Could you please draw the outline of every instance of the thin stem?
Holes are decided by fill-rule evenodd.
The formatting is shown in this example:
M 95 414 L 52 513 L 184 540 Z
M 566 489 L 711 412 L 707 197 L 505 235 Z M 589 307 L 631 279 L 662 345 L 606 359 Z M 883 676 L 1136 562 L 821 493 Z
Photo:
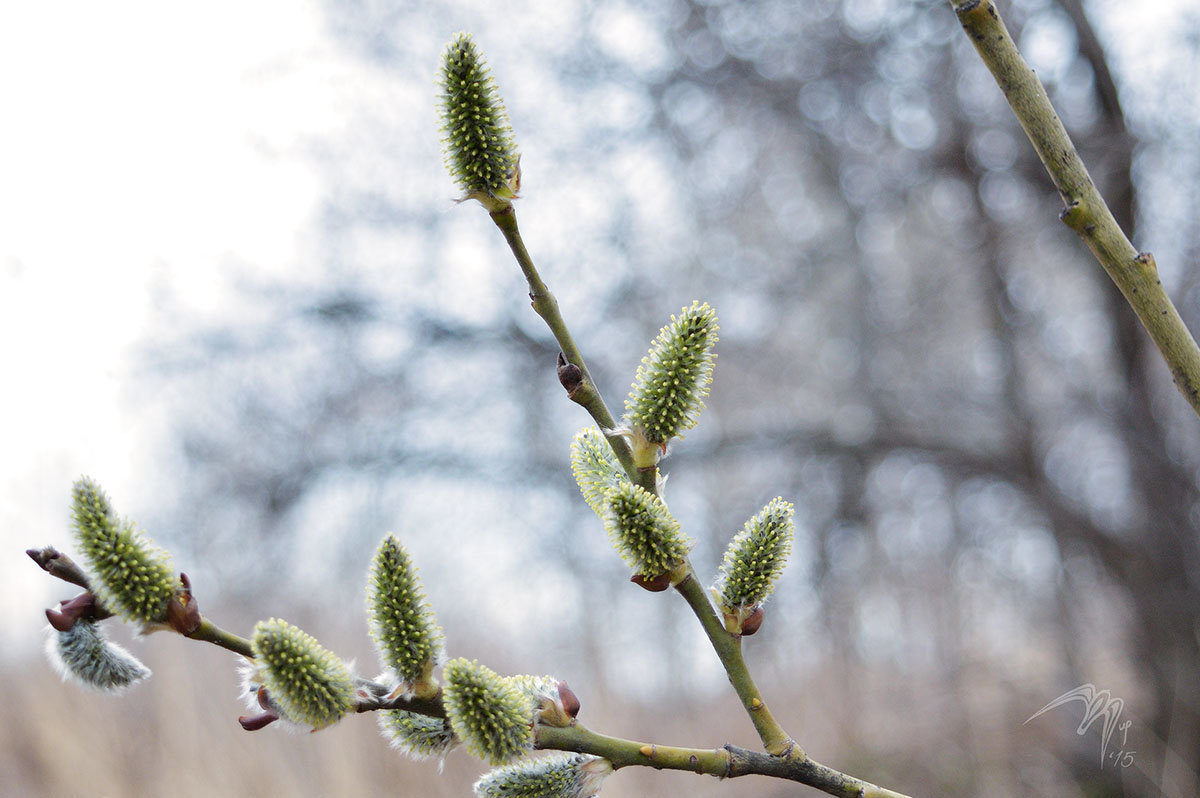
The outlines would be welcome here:
M 770 712 L 747 667 L 741 651 L 741 636 L 729 633 L 715 612 L 706 592 L 689 563 L 687 576 L 675 585 L 677 591 L 683 596 L 700 622 L 725 670 L 732 685 L 768 752 L 773 755 L 799 759 L 807 758 L 802 749 L 790 737 Z
M 432 696 L 423 698 L 410 695 L 404 695 L 388 698 L 390 688 L 386 685 L 366 679 L 358 679 L 359 688 L 355 711 L 361 713 L 380 710 L 404 710 L 436 718 L 447 718 L 440 689 Z
M 210 619 L 202 617 L 199 627 L 194 632 L 186 636 L 192 639 L 209 642 L 233 652 L 252 659 L 254 655 L 251 646 L 250 641 L 216 626 Z
M 578 348 L 575 343 L 559 310 L 557 299 L 543 281 L 526 248 L 518 228 L 514 207 L 510 204 L 506 209 L 491 213 L 491 217 L 504 236 L 527 281 L 529 295 L 533 309 L 542 317 L 553 334 L 566 362 L 580 369 L 579 377 L 569 390 L 570 398 L 585 408 L 604 434 L 622 466 L 634 482 L 657 496 L 656 475 L 654 471 L 642 472 L 634 466 L 629 442 L 616 431 L 617 423 L 595 383 Z
M 617 769 L 630 766 L 652 767 L 657 769 L 680 770 L 709 775 L 724 779 L 750 775 L 759 775 L 795 781 L 818 789 L 829 794 L 849 798 L 908 798 L 901 794 L 852 777 L 804 757 L 778 757 L 729 745 L 714 749 L 697 749 L 657 745 L 608 736 L 591 731 L 577 723 L 567 727 L 538 726 L 535 731 L 535 746 L 540 749 L 551 749 L 591 754 L 605 758 Z
M 51 575 L 85 589 L 91 592 L 90 582 L 84 570 L 67 556 L 50 545 L 41 549 L 29 549 L 26 553 L 44 570 Z M 199 625 L 196 630 L 184 636 L 194 639 L 209 642 L 231 651 L 250 658 L 254 656 L 248 640 L 218 627 L 211 620 L 201 617 Z M 110 617 L 114 614 L 107 609 L 96 599 L 92 617 L 98 620 Z
M 1035 73 L 1024 60 L 991 0 L 950 0 L 966 34 L 993 75 L 1067 206 L 1059 218 L 1080 236 L 1124 296 L 1155 343 L 1171 371 L 1174 383 L 1196 412 L 1200 415 L 1200 349 L 1161 284 L 1152 254 L 1138 252 L 1120 228 L 1095 185 Z

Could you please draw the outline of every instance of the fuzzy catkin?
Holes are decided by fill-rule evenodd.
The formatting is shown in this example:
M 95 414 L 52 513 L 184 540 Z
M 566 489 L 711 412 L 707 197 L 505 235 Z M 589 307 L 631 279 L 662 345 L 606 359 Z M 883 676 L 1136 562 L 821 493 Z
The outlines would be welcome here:
M 769 597 L 790 553 L 794 534 L 793 505 L 777 497 L 746 523 L 742 531 L 733 538 L 725 553 L 715 589 L 723 611 L 730 613 L 746 608 L 759 606 Z
M 370 628 L 384 664 L 404 683 L 411 684 L 426 677 L 442 656 L 442 633 L 427 601 L 415 567 L 408 553 L 393 535 L 388 535 L 381 543 L 373 560 L 367 588 Z
M 652 578 L 672 570 L 685 559 L 691 547 L 691 543 L 662 501 L 639 486 L 626 482 L 608 490 L 606 494 L 607 505 L 605 515 L 610 538 L 621 555 L 637 574 Z
M 444 704 L 455 734 L 465 742 L 470 752 L 494 765 L 507 763 L 533 747 L 533 699 L 512 682 L 474 661 L 458 658 L 447 663 L 443 673 L 445 680 L 443 696 Z
M 609 443 L 596 428 L 592 427 L 580 431 L 575 437 L 571 446 L 571 461 L 573 473 L 587 504 L 599 515 L 603 518 L 606 502 L 606 494 L 609 489 L 629 480 L 616 458 Z
M 541 758 L 525 760 L 487 773 L 473 786 L 478 798 L 590 798 L 598 793 L 604 780 L 613 770 L 609 761 L 590 755 L 575 753 L 556 753 Z
M 315 638 L 283 620 L 272 619 L 255 624 L 250 644 L 255 655 L 254 666 L 274 706 L 278 707 L 287 720 L 317 730 L 334 724 L 355 706 L 354 682 L 348 668 L 336 655 L 321 646 Z
M 155 546 L 130 523 L 117 516 L 107 496 L 95 481 L 82 477 L 73 486 L 73 525 L 77 542 L 90 567 L 91 589 L 102 604 L 122 617 L 146 627 L 165 622 L 168 603 L 178 588 L 168 554 Z
M 380 710 L 378 720 L 381 731 L 393 747 L 417 760 L 432 758 L 443 759 L 458 742 L 449 720 L 427 716 L 405 710 Z
M 696 425 L 710 386 L 715 356 L 713 349 L 718 339 L 717 313 L 706 303 L 694 302 L 662 328 L 638 368 L 636 378 L 625 404 L 627 425 L 635 436 L 634 449 L 638 450 L 639 438 L 651 446 L 665 447 L 669 441 Z
M 512 183 L 519 167 L 519 159 L 507 113 L 489 69 L 470 35 L 460 32 L 446 48 L 443 55 L 439 84 L 441 90 L 440 103 L 445 160 L 450 173 L 468 197 L 512 198 L 515 194 Z
M 86 620 L 78 620 L 66 631 L 57 631 L 49 626 L 46 648 L 48 658 L 64 680 L 72 680 L 84 686 L 107 693 L 118 693 L 149 677 L 152 672 L 124 648 L 108 640 L 97 624 Z

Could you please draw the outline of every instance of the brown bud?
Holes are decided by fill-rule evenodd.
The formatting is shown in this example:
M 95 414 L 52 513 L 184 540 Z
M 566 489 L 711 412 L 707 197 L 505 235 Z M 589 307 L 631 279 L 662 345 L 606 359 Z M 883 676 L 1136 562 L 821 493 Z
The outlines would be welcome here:
M 60 602 L 58 610 L 46 609 L 46 616 L 51 626 L 58 631 L 67 632 L 79 619 L 92 619 L 96 617 L 96 608 L 95 597 L 89 592 L 85 592 L 67 600 Z
M 180 573 L 180 580 L 182 587 L 172 597 L 168 603 L 167 610 L 167 621 L 174 630 L 185 636 L 191 636 L 199 629 L 202 621 L 198 605 L 193 596 L 189 579 L 186 574 Z
M 86 575 L 71 559 L 51 546 L 40 549 L 27 549 L 26 553 L 44 570 L 51 575 L 68 582 L 78 585 L 86 590 L 90 588 Z
M 740 628 L 742 636 L 749 636 L 755 634 L 760 628 L 765 616 L 764 609 L 760 606 L 755 609 L 746 619 L 741 622 Z
M 579 699 L 569 687 L 565 681 L 560 681 L 557 685 L 560 699 L 564 710 L 571 718 L 575 718 L 580 710 L 581 706 Z
M 261 714 L 250 716 L 239 716 L 238 721 L 244 730 L 249 731 L 256 731 L 266 727 L 280 718 L 275 712 L 269 710 Z
M 654 577 L 649 578 L 641 574 L 636 574 L 630 578 L 630 581 L 646 590 L 650 592 L 661 592 L 667 590 L 671 585 L 671 576 L 670 572 L 665 572 Z
M 64 613 L 51 609 L 46 609 L 45 612 L 47 619 L 51 627 L 60 632 L 66 632 L 70 630 L 74 624 L 75 620 Z
M 557 372 L 560 382 L 569 395 L 573 395 L 583 384 L 583 373 L 579 366 L 568 362 L 561 352 L 558 355 L 558 361 Z

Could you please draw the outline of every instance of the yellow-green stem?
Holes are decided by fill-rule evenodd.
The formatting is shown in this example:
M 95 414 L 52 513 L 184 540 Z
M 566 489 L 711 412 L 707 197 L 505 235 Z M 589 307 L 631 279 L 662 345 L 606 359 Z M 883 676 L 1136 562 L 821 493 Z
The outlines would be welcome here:
M 1161 284 L 1152 254 L 1139 254 L 1116 222 L 1085 167 L 1036 74 L 1024 60 L 991 0 L 950 0 L 964 30 L 999 85 L 1067 206 L 1059 218 L 1080 236 L 1124 296 L 1155 343 L 1171 371 L 1176 386 L 1200 416 L 1200 349 Z
M 688 564 L 688 575 L 674 586 L 687 602 L 700 622 L 728 676 L 729 680 L 760 737 L 766 751 L 773 755 L 803 760 L 806 756 L 800 746 L 794 742 L 773 716 L 758 689 L 747 667 L 741 651 L 741 636 L 728 633 L 708 598 L 708 593 L 698 580 L 692 567 Z
M 208 619 L 202 617 L 200 625 L 195 632 L 187 636 L 192 639 L 199 640 L 212 643 L 221 647 L 249 658 L 255 658 L 249 640 L 233 634 L 217 626 Z
M 604 757 L 617 769 L 633 766 L 686 771 L 723 778 L 732 778 L 749 775 L 759 775 L 795 781 L 843 798 L 908 798 L 901 794 L 852 777 L 804 757 L 778 757 L 729 745 L 714 749 L 699 749 L 651 744 L 608 736 L 591 731 L 576 723 L 568 727 L 538 726 L 535 730 L 535 744 L 536 748 L 579 752 Z
M 616 432 L 617 423 L 596 386 L 559 310 L 557 300 L 540 276 L 524 244 L 518 228 L 514 207 L 510 204 L 506 209 L 491 213 L 491 217 L 504 236 L 527 281 L 530 300 L 533 308 L 549 327 L 566 361 L 579 368 L 583 381 L 571 394 L 571 399 L 586 409 L 605 436 L 622 466 L 634 482 L 657 496 L 656 471 L 640 471 L 634 466 L 630 444 L 625 437 Z

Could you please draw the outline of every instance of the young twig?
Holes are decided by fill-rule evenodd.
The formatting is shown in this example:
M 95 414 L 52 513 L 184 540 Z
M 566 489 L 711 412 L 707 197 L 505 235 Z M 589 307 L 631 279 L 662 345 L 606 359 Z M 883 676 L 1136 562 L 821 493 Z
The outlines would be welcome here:
M 1021 55 L 992 0 L 950 0 L 966 34 L 999 85 L 1066 205 L 1059 218 L 1080 236 L 1124 296 L 1155 343 L 1172 374 L 1175 385 L 1200 416 L 1200 349 L 1162 286 L 1152 254 L 1138 252 L 1120 228 L 1095 185 L 1049 99 L 1042 83 Z
M 829 794 L 846 798 L 909 798 L 902 794 L 841 773 L 804 756 L 778 757 L 729 745 L 714 749 L 693 749 L 639 742 L 595 733 L 577 723 L 565 728 L 539 727 L 536 733 L 536 747 L 592 754 L 607 759 L 615 769 L 631 766 L 646 766 L 664 770 L 678 770 L 713 776 L 723 779 L 752 775 L 759 775 L 794 781 L 813 787 Z

